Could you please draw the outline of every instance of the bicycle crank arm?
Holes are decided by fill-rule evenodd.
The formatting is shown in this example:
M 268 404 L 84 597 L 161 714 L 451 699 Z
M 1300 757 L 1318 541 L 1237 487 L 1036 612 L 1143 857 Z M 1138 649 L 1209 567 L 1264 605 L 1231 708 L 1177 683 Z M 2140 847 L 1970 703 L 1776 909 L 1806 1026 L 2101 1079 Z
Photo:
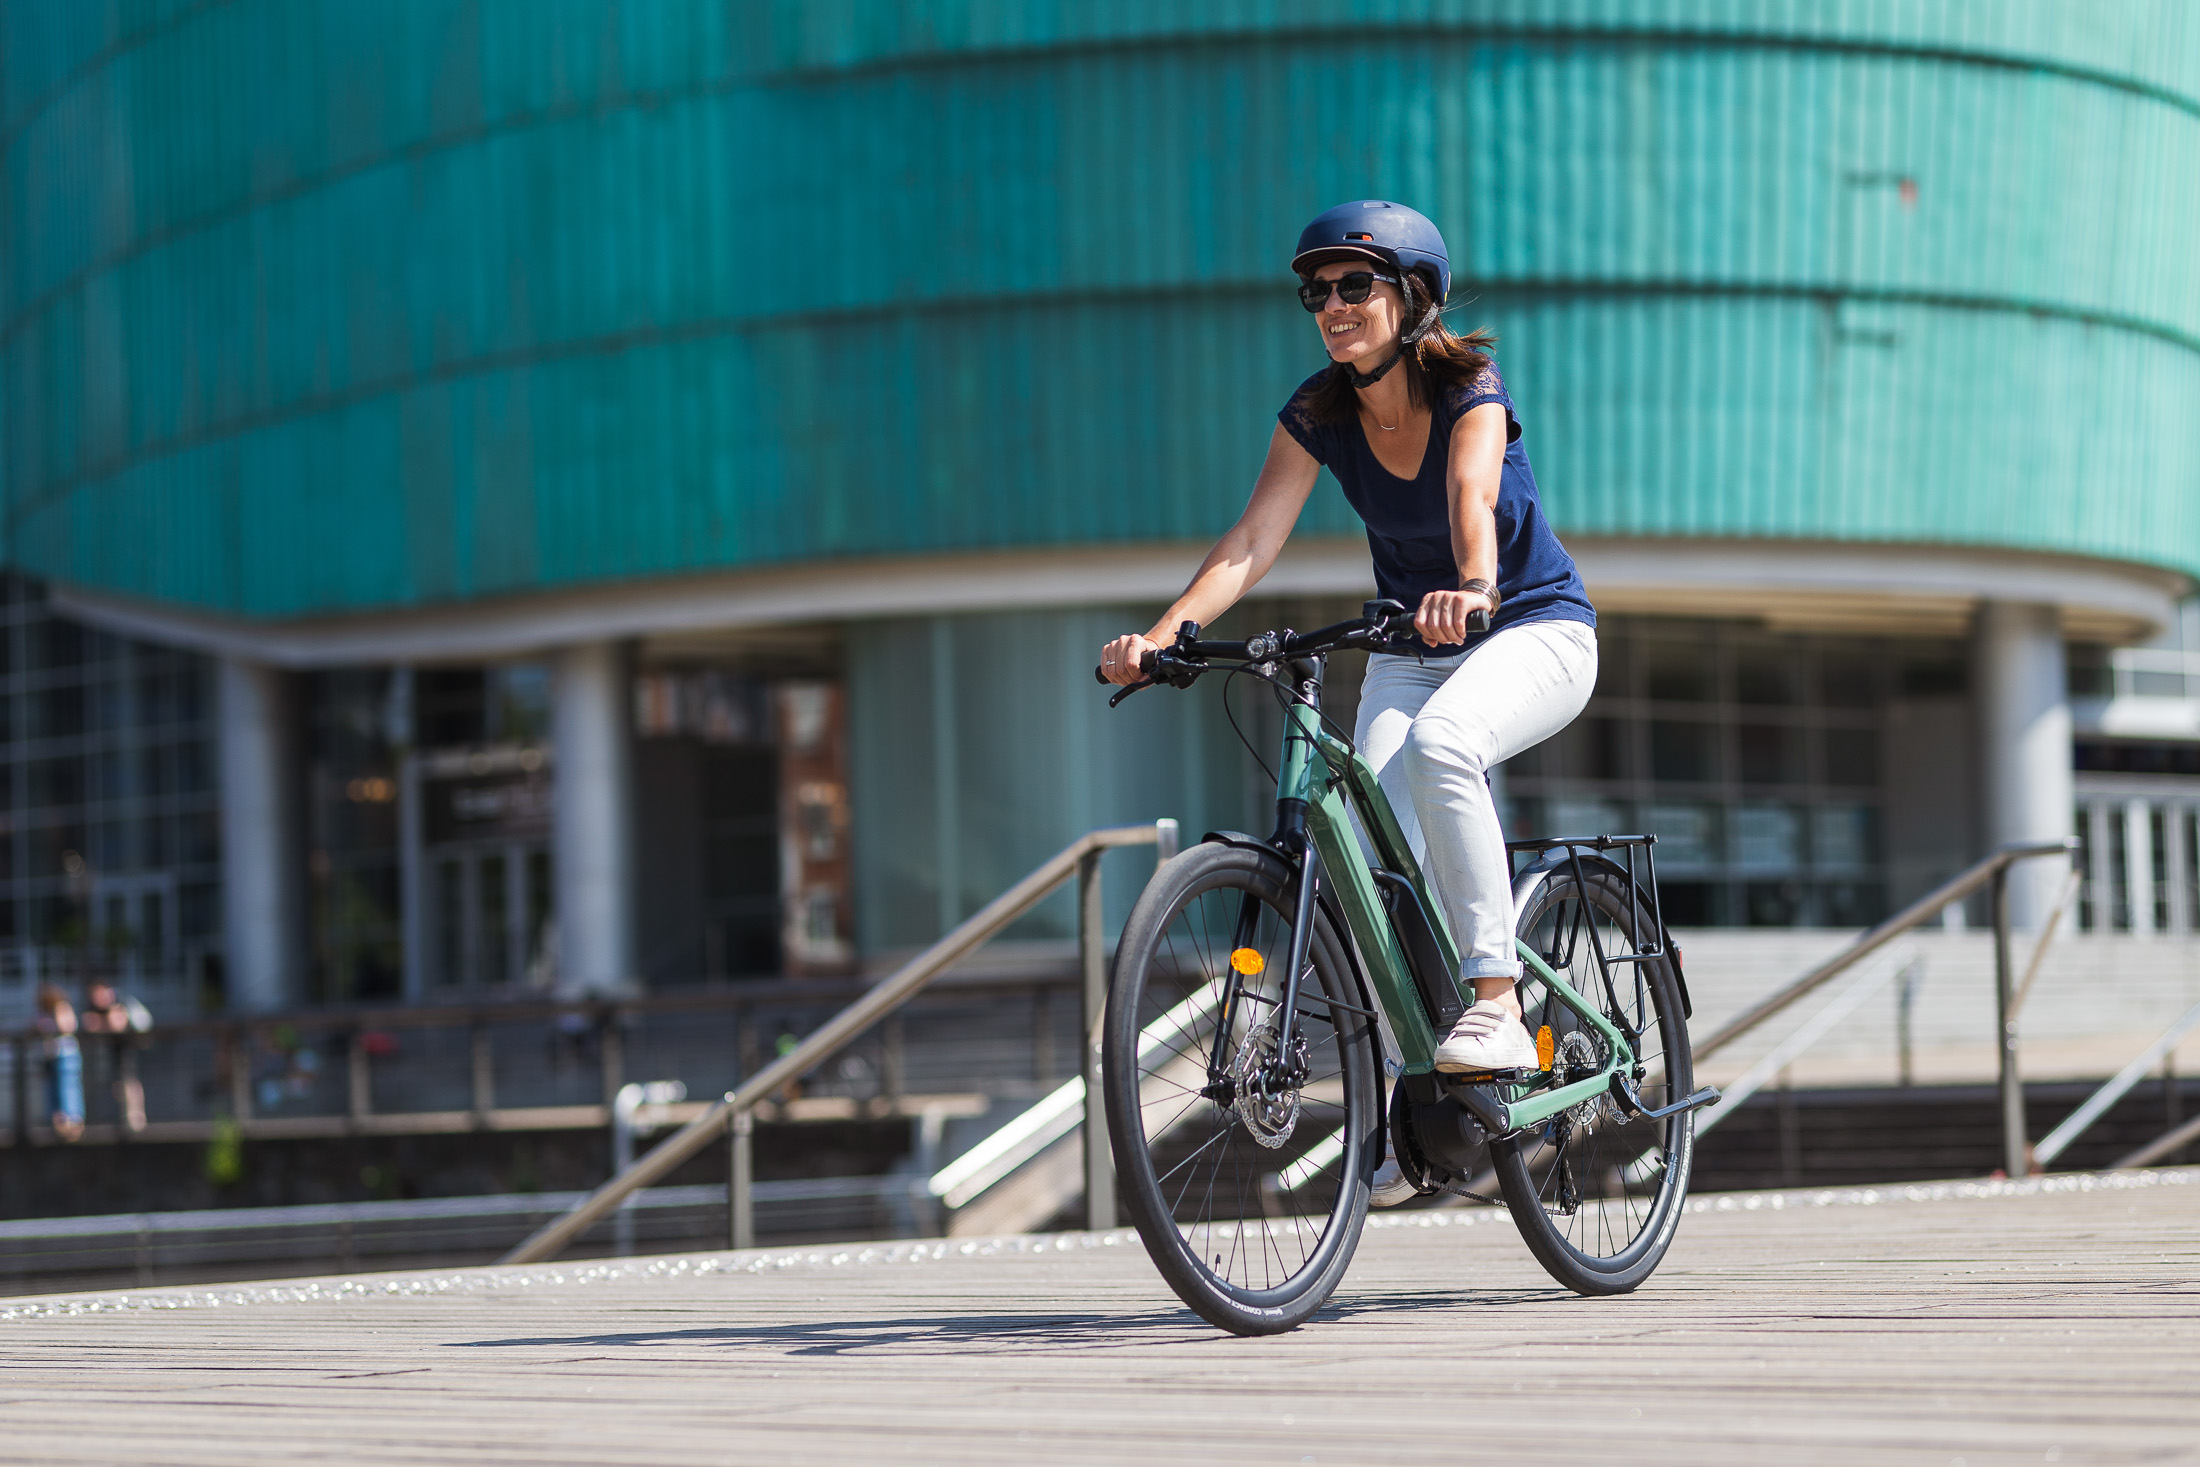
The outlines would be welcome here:
M 1706 1086 L 1669 1105 L 1653 1109 L 1645 1107 L 1631 1085 L 1622 1074 L 1615 1072 L 1610 1080 L 1613 1097 L 1633 1119 L 1658 1120 L 1713 1104 L 1723 1097 L 1717 1088 Z
M 1490 1087 L 1479 1085 L 1457 1085 L 1450 1090 L 1492 1137 L 1500 1137 L 1510 1134 L 1514 1129 L 1510 1107 Z

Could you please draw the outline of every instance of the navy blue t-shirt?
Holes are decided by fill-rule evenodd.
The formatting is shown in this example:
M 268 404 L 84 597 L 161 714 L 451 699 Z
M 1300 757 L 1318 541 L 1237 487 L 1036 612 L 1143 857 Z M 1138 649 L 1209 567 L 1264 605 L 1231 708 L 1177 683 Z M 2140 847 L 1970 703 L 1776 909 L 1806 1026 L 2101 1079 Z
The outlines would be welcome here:
M 1574 620 L 1594 626 L 1596 617 L 1573 561 L 1543 513 L 1513 406 L 1494 361 L 1470 385 L 1446 389 L 1438 402 L 1419 474 L 1410 480 L 1394 476 L 1377 461 L 1357 414 L 1339 424 L 1316 423 L 1306 406 L 1328 369 L 1306 380 L 1278 415 L 1286 431 L 1335 476 L 1349 502 L 1366 524 L 1378 593 L 1413 610 L 1428 591 L 1458 589 L 1460 576 L 1453 550 L 1445 477 L 1451 428 L 1467 411 L 1486 402 L 1502 404 L 1507 416 L 1507 441 L 1495 514 L 1500 605 L 1490 630 L 1542 620 Z

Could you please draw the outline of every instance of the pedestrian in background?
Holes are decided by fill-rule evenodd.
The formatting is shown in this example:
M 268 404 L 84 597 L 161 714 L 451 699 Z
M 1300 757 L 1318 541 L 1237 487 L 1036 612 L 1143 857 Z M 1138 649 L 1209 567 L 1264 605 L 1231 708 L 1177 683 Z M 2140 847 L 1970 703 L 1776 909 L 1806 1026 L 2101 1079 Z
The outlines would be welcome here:
M 46 1067 L 49 1124 L 59 1140 L 75 1143 L 83 1134 L 84 1108 L 81 1053 L 77 1037 L 78 1023 L 75 1011 L 58 987 L 42 983 L 37 994 L 38 1021 Z
M 136 1051 L 153 1025 L 152 1013 L 140 1000 L 119 993 L 110 982 L 98 979 L 89 985 L 80 1027 L 84 1034 L 103 1036 L 106 1050 L 106 1072 L 123 1126 L 133 1134 L 144 1130 L 146 1121 L 142 1084 L 137 1073 Z

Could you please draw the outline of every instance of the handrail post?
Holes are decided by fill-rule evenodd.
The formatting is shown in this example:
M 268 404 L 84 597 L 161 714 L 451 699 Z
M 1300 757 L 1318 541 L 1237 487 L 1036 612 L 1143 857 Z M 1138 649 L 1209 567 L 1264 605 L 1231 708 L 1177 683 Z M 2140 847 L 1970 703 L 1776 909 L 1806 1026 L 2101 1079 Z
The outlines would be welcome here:
M 355 1127 L 371 1112 L 371 1081 L 370 1058 L 366 1048 L 364 1026 L 352 1029 L 347 1046 L 347 1117 Z
M 737 1251 L 755 1247 L 753 1197 L 753 1145 L 754 1115 L 751 1109 L 734 1104 L 735 1094 L 727 1091 L 728 1169 L 728 1229 L 729 1247 Z
M 1101 1081 L 1100 1051 L 1107 993 L 1107 976 L 1104 951 L 1104 912 L 1101 873 L 1102 850 L 1094 849 L 1081 856 L 1078 866 L 1079 944 L 1082 975 L 1082 1073 L 1085 1081 L 1083 1141 L 1087 1228 L 1097 1230 L 1116 1226 L 1117 1208 Z
M 470 1058 L 470 1107 L 475 1129 L 485 1130 L 491 1127 L 494 1102 L 493 1055 L 489 1028 L 484 1017 L 477 1014 L 470 1022 L 469 1042 Z
M 30 1075 L 31 1049 L 27 1038 L 19 1035 L 12 1040 L 11 1071 L 13 1090 L 13 1144 L 28 1147 L 32 1138 L 33 1088 Z
M 252 1085 L 251 1081 L 253 1037 L 251 1028 L 243 1025 L 232 1025 L 229 1029 L 229 1082 L 232 1116 L 241 1128 L 252 1118 Z
M 2010 863 L 2005 861 L 1994 870 L 1990 885 L 1990 904 L 1993 924 L 1998 1043 L 1998 1070 L 2006 1175 L 2013 1179 L 2028 1175 L 2031 1168 L 2024 1097 L 2019 1072 L 2010 951 L 2010 919 L 2007 889 Z
M 1113 846 L 1152 843 L 1158 834 L 1155 825 L 1093 830 L 1070 844 L 815 1030 L 792 1049 L 744 1080 L 726 1101 L 712 1103 L 671 1138 L 597 1188 L 587 1199 L 538 1230 L 502 1258 L 508 1264 L 539 1262 L 554 1256 L 636 1190 L 652 1184 L 723 1135 L 729 1113 L 759 1104 L 781 1086 L 814 1068 L 902 1005 L 933 980 L 1076 875 L 1087 857 L 1095 858 L 1085 911 L 1099 913 L 1097 853 Z M 1088 991 L 1105 997 L 1102 937 L 1096 917 L 1087 927 Z M 1113 1178 L 1109 1179 L 1106 1215 L 1112 1217 Z M 1087 1053 L 1087 1076 L 1095 1076 L 1095 1056 Z M 1097 1023 L 1087 1031 L 1087 1049 L 1097 1034 Z

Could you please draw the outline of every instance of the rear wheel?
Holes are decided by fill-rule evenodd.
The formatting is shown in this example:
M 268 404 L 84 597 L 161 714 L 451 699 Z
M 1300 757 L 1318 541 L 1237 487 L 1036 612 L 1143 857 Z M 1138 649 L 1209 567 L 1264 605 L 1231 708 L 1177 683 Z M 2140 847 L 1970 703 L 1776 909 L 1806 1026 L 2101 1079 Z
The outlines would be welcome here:
M 1629 1292 L 1650 1276 L 1670 1245 L 1682 1211 L 1692 1158 L 1693 1111 L 1654 1121 L 1629 1117 L 1614 1098 L 1602 1094 L 1521 1135 L 1493 1142 L 1490 1151 L 1505 1200 L 1529 1248 L 1556 1280 L 1583 1295 Z M 1610 993 L 1599 975 L 1590 937 L 1592 925 L 1607 957 L 1632 954 L 1654 937 L 1647 914 L 1629 900 L 1625 878 L 1585 861 L 1586 886 L 1564 865 L 1546 877 L 1519 913 L 1516 931 L 1566 982 L 1624 1030 L 1640 1033 L 1638 1056 L 1644 1068 L 1637 1087 L 1645 1109 L 1655 1109 L 1691 1092 L 1693 1079 L 1686 1023 L 1673 973 L 1666 959 L 1612 966 Z M 1519 987 L 1529 1030 L 1554 1029 L 1556 1082 L 1595 1074 L 1607 1060 L 1605 1039 L 1555 998 L 1549 985 L 1530 970 Z
M 1245 1335 L 1281 1332 L 1302 1322 L 1328 1298 L 1346 1270 L 1366 1215 L 1370 1178 L 1383 1155 L 1373 1026 L 1338 935 L 1317 910 L 1294 1042 L 1278 1011 L 1289 947 L 1295 876 L 1280 856 L 1212 842 L 1185 852 L 1158 871 L 1129 917 L 1117 952 L 1105 1025 L 1102 1069 L 1110 1136 L 1123 1204 L 1164 1278 L 1187 1305 L 1218 1327 Z M 1292 1084 L 1263 1090 L 1262 1073 L 1280 1052 L 1288 1060 L 1297 1052 Z

